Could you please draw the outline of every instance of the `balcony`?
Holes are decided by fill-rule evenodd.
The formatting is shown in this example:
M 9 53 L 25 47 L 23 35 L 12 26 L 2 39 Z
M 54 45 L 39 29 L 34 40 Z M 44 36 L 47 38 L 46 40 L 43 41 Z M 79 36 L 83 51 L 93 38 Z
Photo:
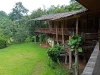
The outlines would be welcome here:
M 42 33 L 52 34 L 56 34 L 56 28 L 40 28 L 36 30 L 35 31 L 35 32 Z M 74 29 L 72 28 L 63 28 L 63 34 L 65 35 L 72 34 L 74 31 Z M 57 31 L 59 35 L 62 35 L 62 28 L 57 28 Z

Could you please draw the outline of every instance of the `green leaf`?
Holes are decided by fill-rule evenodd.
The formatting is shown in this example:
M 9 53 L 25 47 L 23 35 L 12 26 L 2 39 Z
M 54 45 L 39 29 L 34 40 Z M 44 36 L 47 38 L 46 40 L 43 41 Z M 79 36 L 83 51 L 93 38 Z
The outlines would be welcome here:
M 72 50 L 75 46 L 73 46 L 75 45 L 71 46 Z
M 80 46 L 78 49 L 79 52 L 82 52 L 82 48 Z
M 74 49 L 71 49 L 71 51 L 74 51 Z

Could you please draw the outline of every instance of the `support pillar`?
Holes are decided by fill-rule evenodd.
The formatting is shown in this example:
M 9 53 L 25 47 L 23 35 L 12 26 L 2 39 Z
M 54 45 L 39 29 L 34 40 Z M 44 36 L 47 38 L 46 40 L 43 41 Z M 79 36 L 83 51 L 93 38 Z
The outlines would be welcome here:
M 36 35 L 35 33 L 34 39 L 35 45 L 36 43 Z
M 56 40 L 58 44 L 58 28 L 57 23 L 55 23 L 56 27 Z
M 99 28 L 98 32 L 99 40 L 99 51 L 100 49 L 100 17 L 99 20 Z
M 78 35 L 78 19 L 77 17 L 76 24 L 76 35 Z
M 61 27 L 62 25 L 62 43 L 64 46 L 64 23 L 63 21 Z
M 42 34 L 40 32 L 39 37 L 39 42 L 41 43 L 42 38 L 41 37 Z
M 79 64 L 78 63 L 78 50 L 75 49 L 75 63 Z M 78 65 L 76 66 L 75 67 L 75 75 L 79 75 L 79 65 Z M 78 21 L 79 21 L 77 17 L 76 22 L 76 35 L 78 35 Z
M 46 33 L 46 46 L 48 44 L 48 40 L 47 35 Z

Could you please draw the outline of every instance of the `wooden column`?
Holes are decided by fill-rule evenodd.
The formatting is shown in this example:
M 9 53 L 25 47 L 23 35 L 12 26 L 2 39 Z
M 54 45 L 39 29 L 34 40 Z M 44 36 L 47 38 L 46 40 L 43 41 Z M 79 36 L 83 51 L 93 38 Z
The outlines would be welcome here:
M 50 31 L 52 30 L 52 26 L 50 25 L 52 25 L 50 20 L 49 22 L 48 20 L 48 23 Z
M 36 35 L 35 33 L 34 39 L 35 45 L 36 43 Z
M 48 43 L 48 37 L 46 33 L 46 46 Z
M 42 39 L 41 36 L 42 34 L 40 32 L 39 37 L 39 41 L 41 44 Z
M 76 61 L 78 65 L 78 50 L 75 49 L 75 63 Z M 75 75 L 79 75 L 79 69 L 78 71 L 79 66 L 75 66 Z M 76 20 L 76 35 L 78 35 L 78 17 Z
M 78 19 L 77 17 L 76 24 L 76 35 L 78 35 Z
M 62 29 L 62 43 L 64 46 L 64 20 L 61 25 Z
M 54 24 L 56 27 L 56 40 L 58 44 L 58 27 L 57 22 L 54 22 Z
M 88 33 L 88 15 L 86 15 L 86 21 L 85 30 L 86 28 L 85 32 Z
M 100 17 L 99 20 L 99 29 L 98 33 L 99 37 L 99 51 L 100 49 Z

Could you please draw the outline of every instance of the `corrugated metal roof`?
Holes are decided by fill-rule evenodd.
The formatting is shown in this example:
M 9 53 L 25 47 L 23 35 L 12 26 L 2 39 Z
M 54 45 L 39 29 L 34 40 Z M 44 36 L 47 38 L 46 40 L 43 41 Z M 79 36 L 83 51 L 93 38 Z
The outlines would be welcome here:
M 55 20 L 68 17 L 71 16 L 79 14 L 84 12 L 88 10 L 87 9 L 83 9 L 83 10 L 72 11 L 70 12 L 60 13 L 54 14 L 44 15 L 38 18 L 32 19 L 35 20 L 45 21 L 48 20 Z

